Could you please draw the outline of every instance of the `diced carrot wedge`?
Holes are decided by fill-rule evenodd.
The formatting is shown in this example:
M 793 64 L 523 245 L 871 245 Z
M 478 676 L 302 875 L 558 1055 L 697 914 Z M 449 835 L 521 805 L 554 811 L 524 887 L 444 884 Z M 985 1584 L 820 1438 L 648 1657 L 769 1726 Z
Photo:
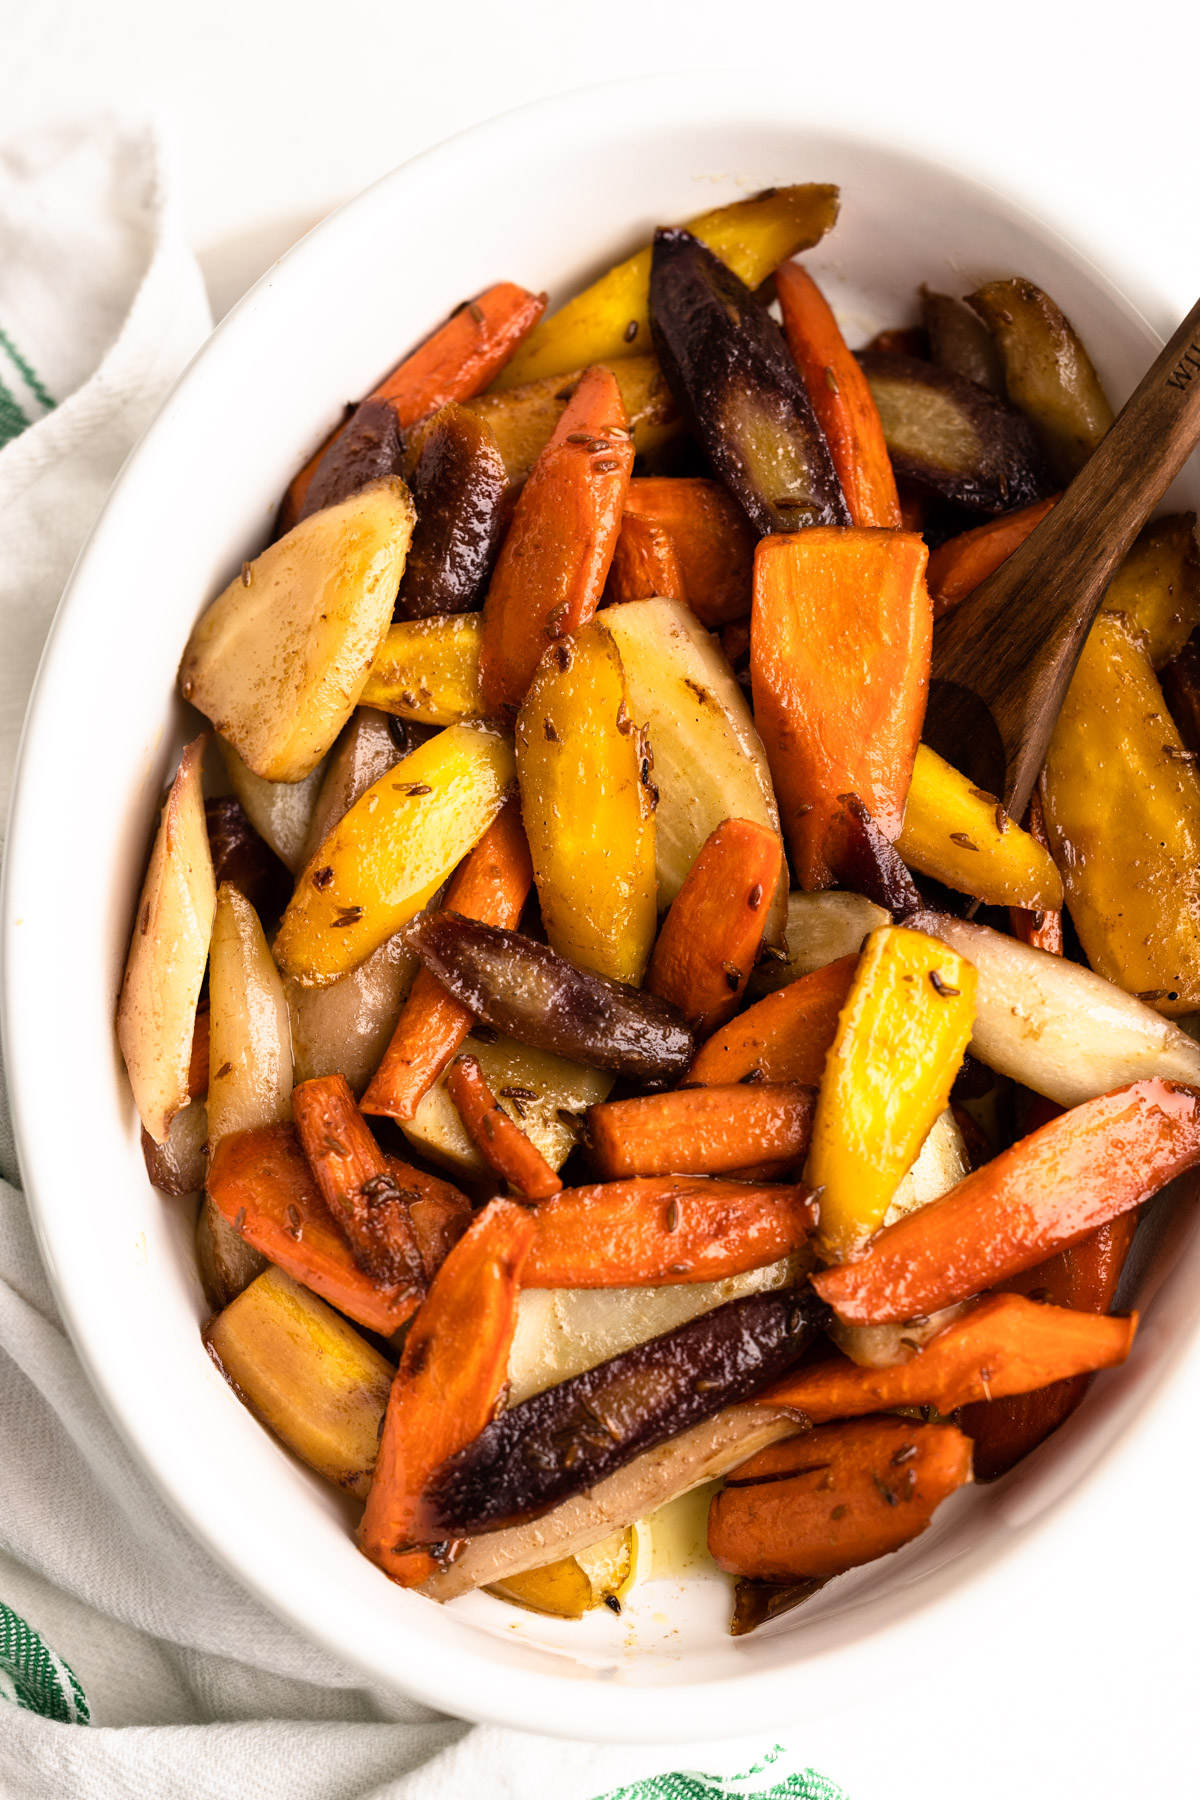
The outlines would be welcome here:
M 471 1221 L 473 1208 L 466 1195 L 453 1185 L 388 1153 L 385 1158 L 388 1171 L 400 1188 L 406 1201 L 428 1284 Z
M 976 1475 L 982 1482 L 999 1477 L 1046 1438 L 1080 1403 L 1090 1382 L 1087 1373 L 1063 1370 L 1056 1375 L 1045 1374 L 1037 1389 L 1002 1398 L 993 1382 L 987 1394 L 964 1408 L 961 1424 L 974 1441 Z M 1004 1283 L 1009 1296 L 1029 1295 L 1057 1306 L 1079 1309 L 1082 1314 L 1108 1314 L 1138 1221 L 1138 1212 L 1130 1210 L 1076 1244 Z M 1102 1318 L 1105 1326 L 1120 1322 Z
M 899 497 L 878 410 L 861 367 L 846 345 L 832 311 L 816 283 L 800 264 L 786 261 L 776 272 L 776 286 L 787 340 L 830 450 L 855 526 L 897 528 L 902 524 Z
M 734 1014 L 758 955 L 766 920 L 784 864 L 782 844 L 778 833 L 757 822 L 728 818 L 706 840 L 668 912 L 655 945 L 646 980 L 648 990 L 678 1007 L 701 1039 L 708 1036 Z
M 1121 1363 L 1129 1353 L 1137 1326 L 1137 1314 L 1123 1319 L 1040 1304 L 1011 1292 L 988 1295 L 979 1304 L 932 1339 L 907 1362 L 889 1367 L 860 1367 L 841 1354 L 807 1365 L 755 1396 L 757 1404 L 793 1407 L 814 1424 L 906 1406 L 932 1406 L 944 1414 L 990 1400 L 999 1405 L 1003 1396 L 1027 1396 L 1037 1388 Z M 974 1437 L 965 1418 L 962 1428 Z
M 814 1088 L 793 1083 L 690 1087 L 656 1095 L 599 1104 L 588 1109 L 589 1157 L 598 1174 L 610 1181 L 626 1177 L 677 1174 L 731 1174 L 765 1163 L 788 1163 L 803 1155 L 809 1143 L 815 1098 Z
M 630 482 L 614 573 L 628 533 L 634 544 L 650 542 L 647 533 L 665 534 L 678 570 L 679 588 L 643 585 L 654 570 L 647 562 L 640 592 L 632 591 L 637 579 L 632 566 L 622 580 L 622 592 L 610 594 L 612 599 L 636 599 L 658 595 L 685 600 L 703 624 L 712 631 L 750 614 L 755 535 L 738 504 L 721 484 L 701 477 L 637 477 Z
M 384 1057 L 361 1101 L 362 1112 L 411 1120 L 423 1098 L 460 1049 L 475 1021 L 475 1016 L 423 967 L 417 974 Z M 456 871 L 446 889 L 445 910 L 508 929 L 516 928 L 532 883 L 532 867 L 517 798 L 508 800 L 490 828 Z
M 499 282 L 454 313 L 365 397 L 370 401 L 388 401 L 402 430 L 451 401 L 467 400 L 484 391 L 545 311 L 546 295 L 534 295 L 514 283 Z M 296 522 L 313 479 L 327 451 L 341 434 L 343 425 L 320 448 L 291 483 L 281 510 L 276 533 L 283 535 Z
M 771 1263 L 801 1247 L 812 1231 L 815 1215 L 810 1194 L 804 1187 L 668 1178 L 631 1180 L 567 1190 L 536 1208 L 537 1232 L 523 1275 L 524 1286 L 601 1288 L 672 1285 L 721 1279 Z
M 687 602 L 688 594 L 679 557 L 672 537 L 664 527 L 626 509 L 610 567 L 604 598 L 607 606 L 657 596 Z
M 780 806 L 781 823 L 804 889 L 828 887 L 832 878 L 824 853 L 828 831 L 844 793 L 856 793 L 886 837 L 893 842 L 900 832 L 926 705 L 933 621 L 924 576 L 927 553 L 923 540 L 913 534 L 872 529 L 816 527 L 762 538 L 756 550 L 751 655 L 755 718 L 763 739 Z
M 523 488 L 492 576 L 484 606 L 480 671 L 483 698 L 490 714 L 510 722 L 516 717 L 543 652 L 558 639 L 572 635 L 592 617 L 602 595 L 619 532 L 635 452 L 616 379 L 607 367 L 596 366 L 586 371 Z
M 491 1419 L 506 1378 L 521 1271 L 536 1229 L 532 1212 L 516 1203 L 499 1198 L 490 1202 L 447 1256 L 408 1332 L 389 1401 L 375 1474 L 358 1535 L 361 1550 L 402 1586 L 417 1585 L 431 1575 L 438 1564 L 425 1548 L 410 1540 L 421 1492 L 431 1474 L 451 1455 L 475 1438 Z
M 688 1074 L 688 1082 L 704 1085 L 727 1085 L 744 1081 L 795 1082 L 816 1088 L 822 1079 L 826 1058 L 860 958 L 850 954 L 770 994 L 746 1010 L 702 1045 Z
M 926 1528 L 937 1505 L 971 1477 L 971 1441 L 950 1424 L 920 1424 L 904 1419 L 872 1418 L 822 1426 L 772 1446 L 735 1468 L 709 1508 L 708 1548 L 720 1567 L 731 1573 L 774 1582 L 833 1576 L 900 1548 Z
M 1081 1104 L 1048 1123 L 961 1181 L 944 1196 L 881 1231 L 864 1257 L 813 1277 L 814 1287 L 845 1321 L 858 1324 L 903 1322 L 967 1298 L 1045 1260 L 1145 1200 L 1200 1160 L 1200 1089 L 1150 1077 Z
M 1056 503 L 1059 496 L 1055 495 L 989 521 L 947 540 L 929 555 L 927 582 L 936 619 L 950 611 L 977 588 L 1020 546 Z
M 477 1057 L 463 1056 L 450 1065 L 446 1087 L 467 1131 L 487 1165 L 510 1184 L 524 1199 L 543 1200 L 561 1191 L 561 1179 L 517 1123 L 498 1104 L 487 1083 Z
M 326 1204 L 343 1229 L 359 1264 L 380 1284 L 411 1284 L 418 1296 L 425 1291 L 424 1265 L 406 1200 L 358 1108 L 343 1075 L 337 1074 L 310 1079 L 293 1089 L 293 1115 L 298 1136 Z
M 253 1247 L 296 1280 L 359 1323 L 385 1336 L 397 1330 L 414 1312 L 421 1294 L 408 1282 L 381 1287 L 359 1266 L 342 1230 L 323 1199 L 291 1125 L 274 1125 L 225 1135 L 214 1152 L 208 1174 L 207 1191 L 221 1214 Z

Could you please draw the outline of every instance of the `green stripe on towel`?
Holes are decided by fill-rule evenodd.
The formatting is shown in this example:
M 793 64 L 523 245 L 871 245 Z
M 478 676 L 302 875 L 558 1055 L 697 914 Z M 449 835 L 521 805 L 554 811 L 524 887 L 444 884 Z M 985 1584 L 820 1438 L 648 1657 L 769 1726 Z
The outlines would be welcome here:
M 52 1721 L 69 1724 L 90 1724 L 90 1714 L 85 1695 L 74 1673 L 64 1661 L 56 1655 L 33 1628 L 8 1606 L 0 1601 L 0 1697 Z

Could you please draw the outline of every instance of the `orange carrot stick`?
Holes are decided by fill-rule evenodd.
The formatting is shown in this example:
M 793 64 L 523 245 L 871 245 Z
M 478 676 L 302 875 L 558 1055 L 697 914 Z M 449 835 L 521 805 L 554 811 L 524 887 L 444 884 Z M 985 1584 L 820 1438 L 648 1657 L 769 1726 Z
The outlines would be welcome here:
M 840 1354 L 803 1367 L 755 1396 L 757 1404 L 793 1407 L 814 1424 L 906 1406 L 933 1406 L 945 1414 L 975 1402 L 1000 1401 L 1003 1396 L 1024 1396 L 1048 1384 L 1120 1364 L 1130 1352 L 1138 1317 L 1117 1318 L 1041 1304 L 1014 1293 L 989 1294 L 967 1314 L 949 1325 L 907 1362 L 890 1367 L 862 1367 Z M 975 1437 L 964 1419 L 962 1427 Z
M 423 968 L 417 974 L 384 1057 L 361 1101 L 362 1112 L 411 1120 L 423 1098 L 460 1049 L 476 1019 L 469 1009 L 452 997 L 433 975 Z M 488 831 L 454 874 L 445 894 L 445 909 L 485 923 L 511 929 L 516 928 L 532 883 L 532 867 L 517 798 L 508 801 Z
M 472 1204 L 457 1187 L 388 1153 L 385 1157 L 387 1169 L 402 1190 L 420 1253 L 427 1283 L 431 1280 L 453 1246 L 469 1226 L 472 1216 Z
M 900 502 L 878 410 L 862 370 L 846 344 L 832 312 L 820 289 L 800 264 L 786 261 L 776 270 L 776 285 L 788 346 L 804 380 L 809 399 L 826 438 L 855 526 L 896 528 L 901 526 Z
M 1088 1374 L 1064 1369 L 1055 1375 L 1045 1374 L 1036 1389 L 1003 1398 L 993 1382 L 988 1395 L 965 1407 L 961 1423 L 975 1444 L 974 1468 L 980 1481 L 996 1479 L 1046 1438 L 1080 1404 L 1089 1384 Z M 1082 1316 L 1108 1314 L 1139 1218 L 1131 1209 L 1068 1249 L 1005 1282 L 1008 1295 L 1030 1295 L 1058 1306 L 1079 1309 Z M 1102 1317 L 1101 1324 L 1118 1323 Z
M 1027 944 L 1059 956 L 1064 954 L 1063 916 L 1061 909 L 1033 910 L 1015 907 L 1009 907 L 1009 919 L 1014 935 Z M 1046 829 L 1040 792 L 1036 787 L 1031 796 L 1024 824 L 1027 831 L 1049 852 L 1050 846 Z
M 935 618 L 940 617 L 955 607 L 989 577 L 1025 540 L 1055 504 L 1059 496 L 1055 495 L 1013 512 L 999 517 L 949 539 L 931 553 L 926 575 Z
M 663 527 L 626 509 L 624 514 L 605 589 L 604 603 L 610 605 L 657 596 L 686 602 L 689 596 L 673 538 Z
M 669 1285 L 715 1280 L 767 1265 L 801 1247 L 816 1224 L 811 1195 L 803 1186 L 750 1184 L 714 1180 L 669 1178 L 631 1180 L 567 1190 L 536 1208 L 537 1232 L 523 1276 L 524 1286 L 604 1288 Z
M 862 1324 L 900 1322 L 927 1314 L 989 1288 L 1042 1261 L 1149 1198 L 1170 1180 L 1200 1161 L 1200 1089 L 1150 1077 L 1077 1106 L 1037 1130 L 964 1179 L 942 1197 L 881 1231 L 861 1260 L 830 1269 L 813 1278 L 813 1285 L 845 1321 Z
M 213 1154 L 207 1181 L 208 1193 L 226 1220 L 261 1254 L 351 1318 L 384 1336 L 392 1334 L 411 1316 L 421 1296 L 410 1282 L 380 1286 L 359 1266 L 339 1224 L 326 1206 L 292 1127 L 281 1124 L 224 1135 Z
M 451 401 L 470 399 L 484 390 L 539 320 L 545 308 L 546 296 L 533 294 L 515 284 L 503 282 L 493 286 L 453 314 L 386 377 L 365 399 L 389 402 L 401 430 Z M 345 428 L 344 423 L 318 450 L 291 483 L 281 510 L 277 534 L 282 535 L 296 522 L 313 479 L 325 455 Z
M 591 1162 L 603 1180 L 674 1174 L 728 1174 L 762 1163 L 787 1163 L 803 1155 L 808 1146 L 815 1098 L 814 1088 L 793 1083 L 769 1084 L 688 1087 L 667 1093 L 595 1105 L 588 1111 L 588 1136 Z
M 924 578 L 927 553 L 923 540 L 911 534 L 852 528 L 810 528 L 802 532 L 766 536 L 756 550 L 751 662 L 756 722 L 764 742 L 780 806 L 781 821 L 803 887 L 811 890 L 831 885 L 823 847 L 842 795 L 855 792 L 889 841 L 899 836 L 925 709 L 932 638 L 931 609 Z
M 293 1115 L 298 1137 L 327 1206 L 343 1228 L 353 1252 L 363 1269 L 381 1284 L 410 1284 L 419 1296 L 425 1289 L 424 1265 L 406 1199 L 359 1110 L 343 1074 L 312 1078 L 293 1089 Z
M 619 558 L 626 534 L 666 533 L 679 573 L 679 587 L 643 585 L 637 593 L 629 580 L 620 594 L 609 592 L 612 599 L 636 599 L 656 594 L 685 600 L 709 630 L 748 616 L 751 607 L 753 558 L 756 539 L 740 507 L 721 484 L 701 477 L 638 477 L 631 481 L 626 499 Z
M 940 1502 L 971 1478 L 971 1441 L 950 1424 L 920 1424 L 904 1419 L 875 1418 L 823 1426 L 769 1447 L 734 1470 L 709 1510 L 708 1547 L 720 1567 L 734 1574 L 775 1582 L 836 1575 L 898 1549 L 925 1529 Z
M 560 1191 L 563 1183 L 534 1144 L 508 1114 L 498 1106 L 475 1056 L 462 1056 L 451 1065 L 446 1082 L 447 1090 L 461 1117 L 466 1130 L 490 1168 L 513 1186 L 523 1198 L 531 1200 L 544 1200 Z
M 688 1073 L 688 1081 L 704 1086 L 727 1085 L 751 1080 L 819 1086 L 829 1049 L 860 958 L 850 954 L 778 990 L 750 1007 L 701 1046 Z
M 668 912 L 655 946 L 646 980 L 647 990 L 679 1007 L 699 1038 L 706 1037 L 733 1016 L 758 956 L 765 922 L 783 867 L 783 848 L 778 833 L 760 824 L 742 819 L 727 819 L 708 836 Z
M 361 1550 L 402 1586 L 416 1585 L 430 1576 L 438 1564 L 428 1551 L 411 1543 L 410 1533 L 420 1496 L 429 1476 L 450 1456 L 475 1438 L 492 1417 L 507 1374 L 521 1270 L 536 1229 L 532 1212 L 513 1202 L 496 1198 L 483 1210 L 447 1256 L 409 1330 L 391 1392 L 377 1464 L 358 1537 Z
M 484 607 L 480 670 L 483 700 L 491 715 L 509 720 L 516 716 L 541 656 L 552 643 L 575 632 L 592 617 L 602 594 L 619 532 L 634 450 L 617 381 L 608 367 L 594 366 L 584 374 L 522 490 L 488 590 Z

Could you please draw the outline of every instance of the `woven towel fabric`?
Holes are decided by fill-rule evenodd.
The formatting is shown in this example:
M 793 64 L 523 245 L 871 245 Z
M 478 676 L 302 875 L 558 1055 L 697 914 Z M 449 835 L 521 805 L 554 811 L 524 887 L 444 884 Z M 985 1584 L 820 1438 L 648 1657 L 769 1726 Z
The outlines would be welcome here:
M 21 1196 L 0 1072 L 0 1795 L 13 1800 L 323 1800 L 462 1800 L 463 1795 L 565 1800 L 691 1800 L 698 1795 L 790 1795 L 796 1800 L 837 1800 L 836 1792 L 781 1747 L 706 1746 L 705 1765 L 732 1771 L 728 1777 L 678 1773 L 698 1758 L 693 1750 L 570 1745 L 493 1728 L 474 1728 L 379 1689 L 290 1630 L 237 1586 L 186 1533 L 145 1480 L 98 1405 L 59 1321 Z M 199 272 L 177 228 L 161 151 L 153 131 L 94 121 L 0 148 L 0 683 L 0 792 L 6 801 L 21 716 L 50 618 L 72 563 L 126 454 L 210 324 Z

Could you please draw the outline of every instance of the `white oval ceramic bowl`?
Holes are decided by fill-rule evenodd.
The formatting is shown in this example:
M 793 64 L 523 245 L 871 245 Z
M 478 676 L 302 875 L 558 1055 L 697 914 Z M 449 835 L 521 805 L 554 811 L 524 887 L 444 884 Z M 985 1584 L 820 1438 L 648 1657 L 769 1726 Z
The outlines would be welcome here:
M 111 1023 L 131 914 L 156 801 L 188 727 L 173 682 L 190 624 L 243 560 L 261 548 L 284 484 L 341 413 L 460 299 L 504 277 L 563 296 L 646 239 L 652 227 L 778 182 L 837 181 L 844 199 L 837 231 L 807 260 L 840 308 L 853 342 L 910 316 L 920 281 L 960 294 L 987 278 L 1021 272 L 1047 287 L 1078 324 L 1113 398 L 1123 400 L 1157 348 L 1155 334 L 1111 282 L 1044 224 L 993 190 L 889 146 L 806 126 L 801 105 L 764 82 L 646 81 L 557 99 L 482 126 L 401 168 L 320 226 L 257 285 L 196 358 L 129 461 L 78 566 L 50 637 L 26 728 L 11 827 L 4 925 L 6 1061 L 29 1200 L 62 1311 L 87 1370 L 128 1442 L 199 1539 L 262 1600 L 373 1678 L 452 1711 L 560 1735 L 633 1741 L 715 1737 L 792 1722 L 891 1679 L 898 1660 L 932 1669 L 957 1628 L 978 1629 L 972 1592 L 1002 1558 L 1013 1566 L 1063 1493 L 1076 1505 L 1104 1457 L 1167 1386 L 1200 1307 L 1199 1248 L 1183 1246 L 1127 1367 L 1101 1380 L 1068 1428 L 1004 1484 L 955 1496 L 919 1543 L 842 1581 L 774 1627 L 736 1643 L 727 1636 L 728 1590 L 715 1580 L 649 1586 L 625 1620 L 544 1621 L 477 1594 L 444 1609 L 393 1586 L 355 1551 L 347 1506 L 263 1432 L 222 1381 L 200 1346 L 201 1299 L 187 1211 L 149 1188 Z

